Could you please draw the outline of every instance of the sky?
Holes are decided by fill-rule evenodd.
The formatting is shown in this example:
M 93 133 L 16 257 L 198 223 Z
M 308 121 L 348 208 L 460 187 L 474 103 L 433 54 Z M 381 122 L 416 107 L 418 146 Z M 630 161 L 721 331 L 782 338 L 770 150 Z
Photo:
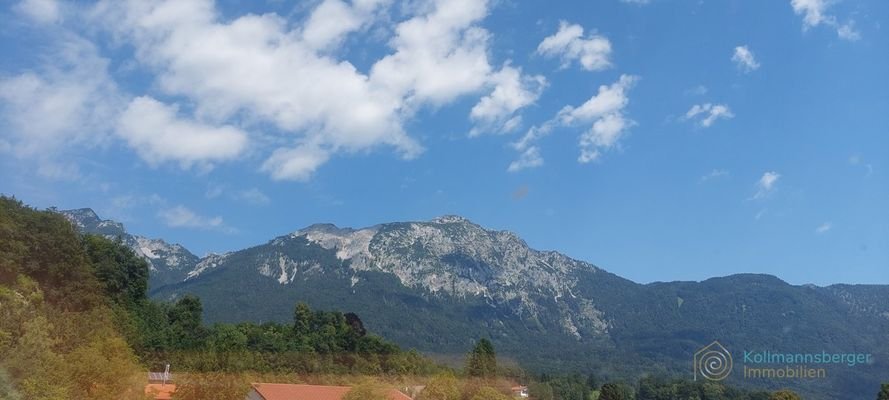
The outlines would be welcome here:
M 64 2 L 56 0 L 3 1 L 0 37 L 0 192 L 38 208 L 93 208 L 103 218 L 122 221 L 131 233 L 181 243 L 198 255 L 238 250 L 322 221 L 353 228 L 457 213 L 489 229 L 514 231 L 534 248 L 558 251 L 638 282 L 698 280 L 738 273 L 769 273 L 794 284 L 889 283 L 889 33 L 889 2 L 808 0 L 667 1 L 663 0 L 578 0 L 551 2 L 504 0 L 316 0 L 303 2 L 206 0 Z

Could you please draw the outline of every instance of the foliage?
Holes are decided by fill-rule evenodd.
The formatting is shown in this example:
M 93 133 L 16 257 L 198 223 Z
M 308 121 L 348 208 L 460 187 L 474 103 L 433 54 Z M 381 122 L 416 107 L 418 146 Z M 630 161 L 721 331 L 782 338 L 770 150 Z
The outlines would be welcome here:
M 801 397 L 793 391 L 784 389 L 786 390 L 780 390 L 773 393 L 769 398 L 769 400 L 801 400 Z
M 881 385 L 881 389 L 877 396 L 877 400 L 889 400 L 889 383 L 885 383 Z
M 529 396 L 537 400 L 553 400 L 555 399 L 552 386 L 547 383 L 543 383 L 535 382 L 529 385 Z
M 371 381 L 366 381 L 354 386 L 344 397 L 343 400 L 388 400 L 388 396 L 384 387 Z
M 186 374 L 176 382 L 176 391 L 173 396 L 174 399 L 201 400 L 243 400 L 249 389 L 249 382 L 245 381 L 243 376 L 216 372 L 208 372 L 210 373 L 190 374 Z
M 460 392 L 458 386 L 458 382 L 455 376 L 449 372 L 445 372 L 437 375 L 428 383 L 419 396 L 419 400 L 460 400 Z
M 481 388 L 472 396 L 471 400 L 509 400 L 509 397 L 501 393 L 492 387 L 486 386 Z
M 470 353 L 467 364 L 467 372 L 470 376 L 479 377 L 491 377 L 497 374 L 496 354 L 492 342 L 486 338 L 482 338 L 477 343 Z
M 633 400 L 635 397 L 633 388 L 625 384 L 617 383 L 607 383 L 601 386 L 599 400 Z
M 140 371 L 134 355 L 121 333 L 113 307 L 115 302 L 128 296 L 126 288 L 105 284 L 120 277 L 113 274 L 101 275 L 97 272 L 102 269 L 95 266 L 86 250 L 85 239 L 77 235 L 65 219 L 55 213 L 34 211 L 11 199 L 0 197 L 0 322 L 0 370 L 5 371 L 0 379 L 0 387 L 11 387 L 8 395 L 29 399 L 116 399 L 132 391 L 132 377 Z

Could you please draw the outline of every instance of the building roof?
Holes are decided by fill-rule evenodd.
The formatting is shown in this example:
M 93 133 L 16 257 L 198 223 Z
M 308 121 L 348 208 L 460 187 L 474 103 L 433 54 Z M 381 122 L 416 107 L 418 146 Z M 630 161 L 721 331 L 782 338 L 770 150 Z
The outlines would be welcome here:
M 252 386 L 257 393 L 265 400 L 342 400 L 345 395 L 351 390 L 351 387 L 343 386 L 299 385 L 300 384 L 284 384 L 254 383 Z M 389 400 L 411 400 L 411 398 L 397 390 L 391 389 L 388 393 Z

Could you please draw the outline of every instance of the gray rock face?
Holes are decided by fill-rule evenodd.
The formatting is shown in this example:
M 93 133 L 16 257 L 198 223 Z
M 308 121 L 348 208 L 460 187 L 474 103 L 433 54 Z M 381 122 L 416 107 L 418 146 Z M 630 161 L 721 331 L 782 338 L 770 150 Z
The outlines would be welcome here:
M 579 336 L 577 324 L 584 324 L 587 330 L 606 333 L 608 324 L 591 299 L 579 299 L 574 292 L 580 271 L 596 273 L 600 270 L 591 264 L 569 258 L 556 252 L 545 252 L 532 249 L 516 235 L 507 231 L 490 231 L 459 216 L 443 216 L 427 222 L 395 223 L 360 229 L 341 229 L 328 225 L 314 225 L 296 232 L 291 236 L 302 236 L 322 247 L 336 252 L 338 258 L 350 261 L 352 269 L 379 271 L 395 275 L 404 286 L 421 290 L 434 294 L 444 294 L 458 298 L 483 297 L 495 305 L 507 305 L 518 316 L 536 318 L 540 312 L 551 312 L 537 300 L 542 297 L 571 304 L 563 310 L 562 327 L 566 333 Z
M 172 283 L 182 281 L 198 264 L 199 258 L 179 244 L 171 244 L 161 239 L 152 239 L 141 236 L 129 234 L 121 223 L 114 221 L 101 219 L 92 209 L 84 208 L 85 209 L 64 210 L 58 212 L 74 224 L 81 232 L 100 235 L 113 240 L 119 239 L 141 257 L 148 261 L 150 270 L 149 286 L 153 289 Z

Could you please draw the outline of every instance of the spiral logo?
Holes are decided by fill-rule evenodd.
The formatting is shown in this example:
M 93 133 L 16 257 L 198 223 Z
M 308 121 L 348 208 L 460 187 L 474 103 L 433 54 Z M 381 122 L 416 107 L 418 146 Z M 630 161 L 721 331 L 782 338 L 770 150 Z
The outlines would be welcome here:
M 696 380 L 699 375 L 711 381 L 720 381 L 728 377 L 732 370 L 733 364 L 731 353 L 717 341 L 715 341 L 709 345 L 702 348 L 694 354 L 694 379 Z

